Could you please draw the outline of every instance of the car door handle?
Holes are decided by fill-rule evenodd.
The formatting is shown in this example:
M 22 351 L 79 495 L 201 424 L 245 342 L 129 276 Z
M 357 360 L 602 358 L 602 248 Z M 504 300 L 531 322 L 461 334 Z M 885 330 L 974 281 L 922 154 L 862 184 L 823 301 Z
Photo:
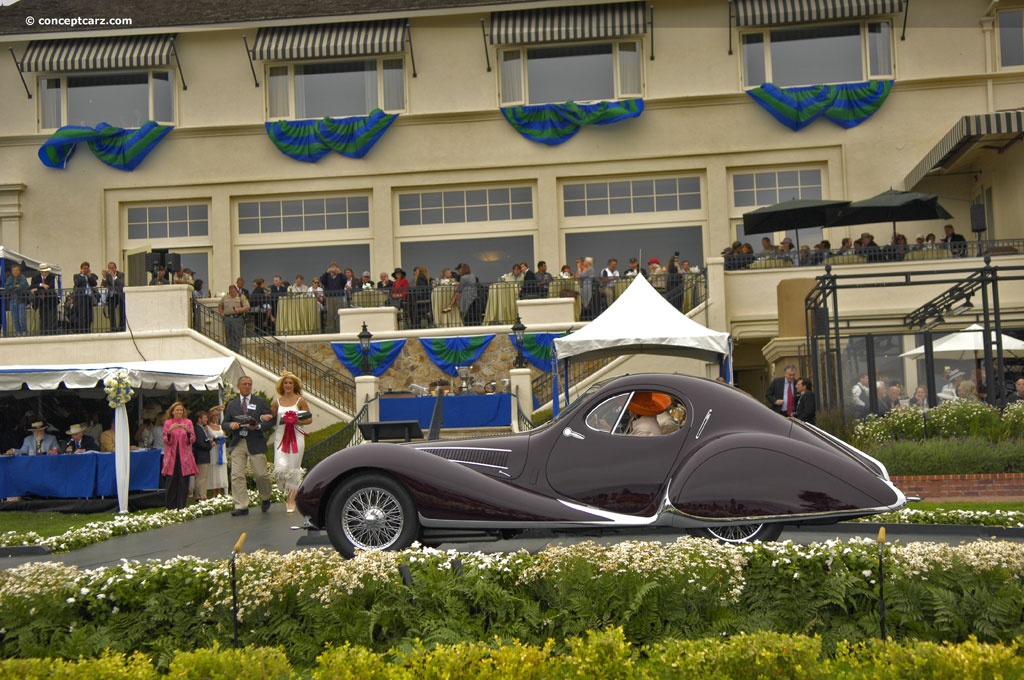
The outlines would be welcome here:
M 575 431 L 570 427 L 566 426 L 562 432 L 563 436 L 583 440 L 585 439 L 584 435 Z

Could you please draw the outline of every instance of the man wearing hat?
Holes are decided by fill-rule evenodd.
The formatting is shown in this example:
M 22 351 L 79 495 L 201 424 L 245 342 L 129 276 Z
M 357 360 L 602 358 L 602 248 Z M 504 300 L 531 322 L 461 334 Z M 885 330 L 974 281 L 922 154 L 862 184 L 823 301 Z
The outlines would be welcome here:
M 40 265 L 39 271 L 32 279 L 30 289 L 33 301 L 33 306 L 39 310 L 39 321 L 41 334 L 53 334 L 57 332 L 59 293 L 56 279 L 50 266 L 44 263 Z
M 24 440 L 20 448 L 16 449 L 9 449 L 6 453 L 9 455 L 41 455 L 53 453 L 54 454 L 58 452 L 58 442 L 54 435 L 46 434 L 46 424 L 40 420 L 32 423 L 29 428 L 30 434 Z
M 396 267 L 392 274 L 394 281 L 390 289 L 391 305 L 399 309 L 403 309 L 406 305 L 409 291 L 409 282 L 406 276 L 406 272 L 400 267 Z
M 874 240 L 872 233 L 863 232 L 860 239 L 861 243 L 856 252 L 866 257 L 869 262 L 876 262 L 881 260 L 881 250 L 878 244 Z
M 85 433 L 85 427 L 81 424 L 73 424 L 65 433 L 71 436 L 66 442 L 64 448 L 64 453 L 79 453 L 89 451 L 100 451 L 100 447 L 94 439 Z

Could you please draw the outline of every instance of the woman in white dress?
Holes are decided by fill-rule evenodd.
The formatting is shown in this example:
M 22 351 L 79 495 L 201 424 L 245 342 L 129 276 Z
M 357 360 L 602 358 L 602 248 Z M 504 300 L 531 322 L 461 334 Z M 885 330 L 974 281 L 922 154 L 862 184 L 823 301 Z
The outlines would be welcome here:
M 223 407 L 215 406 L 208 413 L 208 422 L 206 426 L 208 435 L 212 444 L 207 481 L 207 487 L 214 497 L 219 496 L 222 492 L 226 494 L 228 489 L 227 456 L 225 441 L 225 437 L 220 424 Z
M 301 395 L 301 381 L 295 374 L 285 371 L 277 383 L 276 391 L 278 395 L 271 404 L 271 410 L 276 424 L 274 448 L 274 470 L 276 483 L 286 498 L 287 512 L 295 512 L 295 496 L 302 479 L 301 465 L 304 451 L 305 433 L 299 426 L 311 423 L 312 419 L 307 402 Z

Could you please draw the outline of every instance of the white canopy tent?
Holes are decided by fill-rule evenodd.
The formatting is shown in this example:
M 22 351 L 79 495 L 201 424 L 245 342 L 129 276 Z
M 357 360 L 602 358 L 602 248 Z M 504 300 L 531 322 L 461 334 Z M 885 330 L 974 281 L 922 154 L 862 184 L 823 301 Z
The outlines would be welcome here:
M 644 277 L 638 275 L 614 303 L 589 324 L 575 333 L 554 340 L 555 376 L 557 381 L 557 361 L 583 355 L 589 358 L 616 357 L 625 354 L 651 354 L 687 357 L 712 362 L 723 358 L 730 359 L 731 352 L 729 334 L 712 330 L 689 318 L 665 299 Z M 552 393 L 554 412 L 558 412 L 558 383 Z M 565 384 L 566 396 L 569 386 Z
M 933 355 L 937 358 L 960 360 L 978 360 L 983 358 L 985 346 L 983 326 L 977 324 L 973 324 L 963 329 L 945 336 L 933 342 Z M 1004 357 L 1024 357 L 1024 342 L 1003 334 L 1001 338 Z M 922 345 L 900 355 L 905 358 L 922 359 L 925 354 L 925 347 Z M 992 331 L 992 346 L 994 355 L 996 334 Z
M 661 296 L 645 278 L 637 277 L 612 305 L 587 326 L 576 332 L 553 341 L 558 360 L 585 354 L 590 358 L 628 354 L 652 354 L 682 356 L 714 362 L 722 355 L 729 355 L 729 333 L 712 330 L 689 318 Z
M 23 274 L 30 279 L 38 272 L 39 268 L 44 262 L 27 256 L 0 245 L 0 290 L 2 290 L 8 273 L 13 265 L 17 264 L 23 267 Z M 0 325 L 5 333 L 7 329 L 7 302 L 5 297 L 0 296 Z M 59 288 L 61 282 L 62 270 L 60 266 L 55 264 L 50 264 L 51 270 L 57 278 Z
M 226 384 L 235 384 L 243 371 L 234 357 L 168 361 L 128 362 L 97 364 L 79 364 L 0 367 L 0 390 L 20 390 L 24 386 L 31 390 L 53 390 L 63 385 L 71 389 L 101 388 L 105 379 L 124 373 L 133 389 L 215 390 Z M 118 496 L 120 512 L 127 512 L 130 460 L 129 429 L 125 405 L 115 407 L 115 453 Z

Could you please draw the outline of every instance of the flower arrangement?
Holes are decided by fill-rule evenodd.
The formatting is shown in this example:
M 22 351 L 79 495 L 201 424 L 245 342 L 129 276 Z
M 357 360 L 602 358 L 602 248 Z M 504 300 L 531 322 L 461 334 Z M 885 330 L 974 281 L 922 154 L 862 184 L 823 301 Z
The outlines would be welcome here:
M 112 375 L 105 378 L 103 382 L 108 405 L 113 409 L 124 405 L 131 400 L 134 391 L 129 381 L 127 369 L 120 369 Z

